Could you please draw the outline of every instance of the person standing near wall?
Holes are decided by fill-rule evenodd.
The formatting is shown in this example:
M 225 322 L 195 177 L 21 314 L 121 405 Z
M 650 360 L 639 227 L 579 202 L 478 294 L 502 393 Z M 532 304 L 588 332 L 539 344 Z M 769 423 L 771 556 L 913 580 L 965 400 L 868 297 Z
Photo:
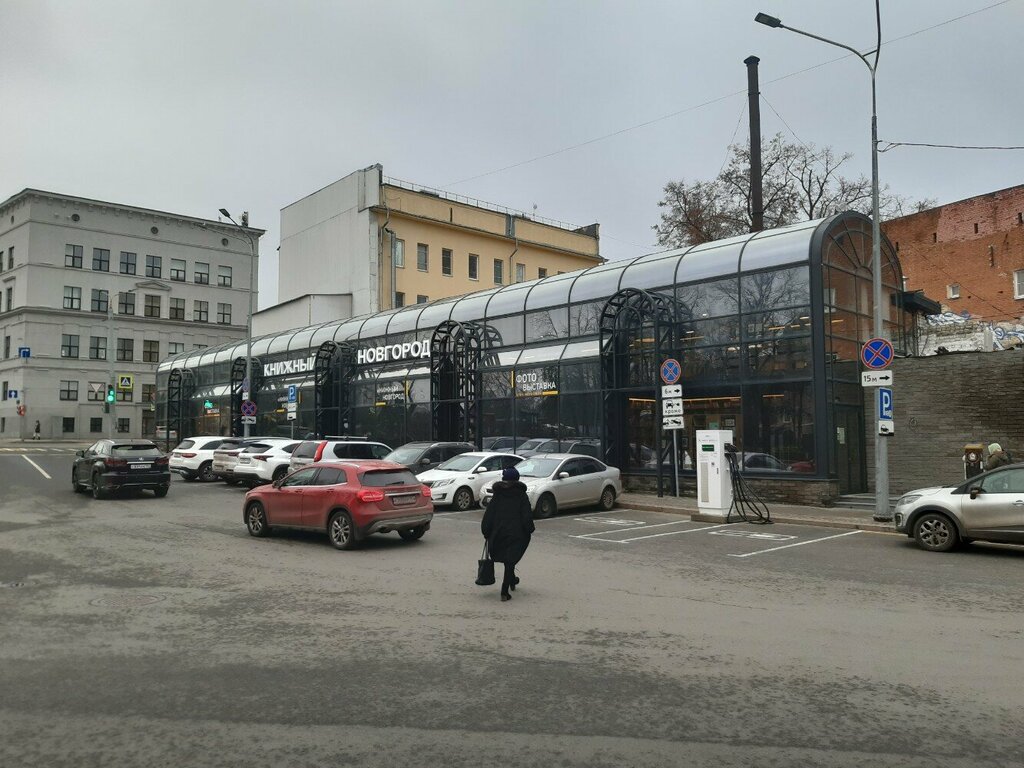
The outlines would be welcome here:
M 998 467 L 1012 463 L 1012 460 L 1007 452 L 1004 451 L 999 443 L 993 442 L 988 447 L 988 457 L 985 463 L 985 470 L 991 470 Z
M 33 439 L 36 440 L 41 440 L 41 425 L 39 420 L 35 420 Z

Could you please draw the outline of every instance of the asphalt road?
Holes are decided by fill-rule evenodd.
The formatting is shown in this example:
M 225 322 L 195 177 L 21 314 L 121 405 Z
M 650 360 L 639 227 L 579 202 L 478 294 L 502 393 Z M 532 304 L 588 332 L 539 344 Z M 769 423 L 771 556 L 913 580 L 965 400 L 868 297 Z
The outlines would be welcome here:
M 513 601 L 500 603 L 497 588 L 473 585 L 480 548 L 479 511 L 439 515 L 423 540 L 406 544 L 394 534 L 373 537 L 358 552 L 338 552 L 313 533 L 284 533 L 260 540 L 249 538 L 241 521 L 241 489 L 174 481 L 169 495 L 95 501 L 70 491 L 71 454 L 6 452 L 0 463 L 0 766 L 26 766 L 481 766 L 1019 766 L 1024 756 L 1024 549 L 981 545 L 946 555 L 924 553 L 899 536 L 795 526 L 711 526 L 664 514 L 618 509 L 602 515 L 588 509 L 539 523 Z

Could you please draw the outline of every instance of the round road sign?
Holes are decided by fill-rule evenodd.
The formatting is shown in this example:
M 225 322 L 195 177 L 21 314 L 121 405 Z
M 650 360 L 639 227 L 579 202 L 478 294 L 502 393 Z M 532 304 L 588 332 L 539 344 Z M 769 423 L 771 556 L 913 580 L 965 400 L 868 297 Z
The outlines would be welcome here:
M 894 350 L 892 345 L 888 340 L 880 338 L 873 338 L 866 342 L 863 346 L 861 354 L 861 358 L 864 365 L 868 368 L 874 370 L 886 369 L 891 363 L 894 357 Z
M 666 384 L 673 384 L 677 383 L 681 375 L 681 367 L 679 363 L 676 359 L 668 358 L 660 365 L 660 374 L 662 381 Z
M 255 402 L 250 400 L 246 400 L 242 402 L 241 409 L 242 414 L 246 416 L 255 416 L 257 412 L 257 407 Z

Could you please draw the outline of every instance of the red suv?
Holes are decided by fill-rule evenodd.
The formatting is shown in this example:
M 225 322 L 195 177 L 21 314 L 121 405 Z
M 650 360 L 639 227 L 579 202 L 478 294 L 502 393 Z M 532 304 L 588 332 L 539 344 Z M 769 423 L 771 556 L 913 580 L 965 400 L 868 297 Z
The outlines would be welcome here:
M 403 540 L 412 541 L 420 539 L 429 528 L 433 513 L 430 489 L 420 483 L 408 469 L 396 463 L 376 460 L 329 461 L 302 468 L 268 486 L 260 486 L 246 493 L 243 509 L 243 519 L 251 536 L 260 537 L 268 535 L 274 527 L 302 528 L 326 532 L 333 546 L 342 550 L 352 549 L 369 534 L 397 531 Z

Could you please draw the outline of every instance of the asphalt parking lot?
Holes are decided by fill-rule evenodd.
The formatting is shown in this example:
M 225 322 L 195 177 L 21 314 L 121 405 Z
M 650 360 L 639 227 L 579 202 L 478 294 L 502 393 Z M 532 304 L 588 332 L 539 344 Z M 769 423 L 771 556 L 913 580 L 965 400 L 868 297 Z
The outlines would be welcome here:
M 497 589 L 472 585 L 480 545 L 480 510 L 439 514 L 423 540 L 404 543 L 394 534 L 371 537 L 359 551 L 337 552 L 317 533 L 279 532 L 265 540 L 248 537 L 241 519 L 242 488 L 174 480 L 169 496 L 96 500 L 70 492 L 70 454 L 0 455 L 0 692 L 0 765 L 20 766 L 236 765 L 240 766 L 397 765 L 478 765 L 482 758 L 513 766 L 1014 765 L 1024 746 L 1019 595 L 1024 584 L 1024 549 L 978 545 L 947 555 L 926 554 L 902 536 L 793 525 L 711 525 L 668 514 L 627 509 L 573 511 L 537 523 L 537 534 L 520 568 L 522 583 L 510 603 L 499 603 Z

